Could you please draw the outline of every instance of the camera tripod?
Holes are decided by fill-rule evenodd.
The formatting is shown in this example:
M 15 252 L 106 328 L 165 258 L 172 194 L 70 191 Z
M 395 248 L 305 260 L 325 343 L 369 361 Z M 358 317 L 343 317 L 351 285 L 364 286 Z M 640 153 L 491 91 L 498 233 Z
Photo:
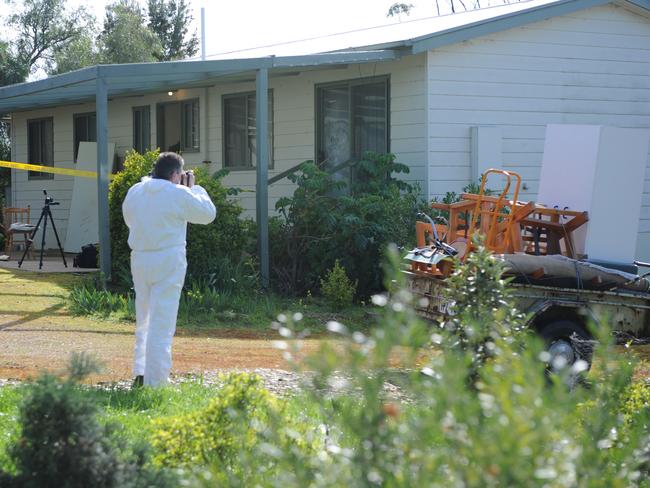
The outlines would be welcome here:
M 54 232 L 58 247 L 65 267 L 67 268 L 67 264 L 54 221 L 50 208 L 50 206 L 59 205 L 59 202 L 54 202 L 53 197 L 47 195 L 47 191 L 44 189 L 45 200 L 43 208 L 37 224 L 28 240 L 23 254 L 17 266 L 21 267 L 25 257 L 28 252 L 39 229 L 42 221 L 43 223 L 43 228 L 40 252 L 40 258 L 39 269 L 42 269 L 43 261 L 43 254 L 45 246 L 47 223 L 49 217 Z

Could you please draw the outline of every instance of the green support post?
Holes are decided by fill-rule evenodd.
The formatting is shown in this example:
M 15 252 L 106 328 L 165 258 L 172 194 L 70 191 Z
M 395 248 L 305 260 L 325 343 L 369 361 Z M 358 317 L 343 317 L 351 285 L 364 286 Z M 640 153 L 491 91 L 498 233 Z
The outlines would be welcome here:
M 97 146 L 97 163 L 98 205 L 98 218 L 100 253 L 100 268 L 103 275 L 104 284 L 110 279 L 111 267 L 110 242 L 108 197 L 109 193 L 109 172 L 108 149 L 108 127 L 107 123 L 108 113 L 108 93 L 106 81 L 102 76 L 98 76 L 96 80 L 96 124 Z
M 268 68 L 262 68 L 257 71 L 256 80 L 256 163 L 256 212 L 258 232 L 258 249 L 260 260 L 260 266 L 261 284 L 264 289 L 269 289 L 269 252 L 268 229 L 268 171 L 269 161 L 268 138 Z

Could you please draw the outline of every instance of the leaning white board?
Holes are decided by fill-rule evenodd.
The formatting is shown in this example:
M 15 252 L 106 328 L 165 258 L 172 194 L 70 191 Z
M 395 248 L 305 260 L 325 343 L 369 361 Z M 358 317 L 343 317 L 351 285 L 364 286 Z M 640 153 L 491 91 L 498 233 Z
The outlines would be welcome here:
M 549 206 L 568 207 L 575 210 L 585 210 L 589 212 L 589 223 L 574 235 L 577 251 L 591 259 L 625 263 L 630 263 L 635 259 L 650 134 L 649 130 L 580 125 L 553 124 L 547 126 L 543 160 L 537 201 Z
M 99 242 L 98 217 L 97 180 L 88 178 L 76 177 L 74 179 L 70 211 L 64 248 L 64 252 L 76 253 L 80 252 L 82 245 Z M 97 172 L 97 147 L 95 142 L 80 142 L 77 161 L 74 169 Z M 115 143 L 108 143 L 108 160 L 111 167 L 114 156 Z

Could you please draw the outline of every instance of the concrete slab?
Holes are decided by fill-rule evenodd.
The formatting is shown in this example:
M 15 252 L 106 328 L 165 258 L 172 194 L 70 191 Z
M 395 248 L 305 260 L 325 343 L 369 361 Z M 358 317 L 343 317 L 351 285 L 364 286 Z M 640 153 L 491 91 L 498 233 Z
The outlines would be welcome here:
M 39 256 L 38 251 L 34 253 L 34 259 L 25 259 L 20 268 L 18 266 L 18 261 L 23 254 L 20 252 L 14 251 L 7 262 L 0 260 L 0 269 L 7 269 L 21 271 L 25 271 L 49 273 L 89 273 L 98 272 L 100 269 L 84 268 L 73 268 L 73 260 L 74 254 L 65 254 L 66 260 L 68 265 L 67 269 L 64 265 L 60 255 L 56 256 L 53 255 L 43 256 L 43 268 L 39 270 Z M 0 256 L 4 254 L 0 252 Z

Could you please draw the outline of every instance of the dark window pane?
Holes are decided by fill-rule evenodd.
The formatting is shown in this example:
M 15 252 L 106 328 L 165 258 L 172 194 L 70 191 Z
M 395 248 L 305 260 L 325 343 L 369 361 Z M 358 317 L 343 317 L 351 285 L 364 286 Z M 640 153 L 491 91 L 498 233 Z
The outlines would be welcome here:
M 386 86 L 384 82 L 370 84 L 354 86 L 352 88 L 352 106 L 354 134 L 353 150 L 353 158 L 360 159 L 367 150 L 379 153 L 387 152 L 387 111 Z
M 319 163 L 323 163 L 328 167 L 333 167 L 350 159 L 351 155 L 350 124 L 349 86 L 338 86 L 336 87 L 328 87 L 320 89 L 319 98 L 320 111 L 318 125 L 320 146 L 318 153 Z
M 250 166 L 250 161 L 248 157 L 247 113 L 247 101 L 245 96 L 224 98 L 225 146 L 225 166 L 235 167 Z
M 142 154 L 150 149 L 150 111 L 149 106 L 144 106 L 142 107 L 135 107 L 133 110 L 133 147 L 138 153 Z
M 93 112 L 92 114 L 77 114 L 73 116 L 73 121 L 74 161 L 77 161 L 79 146 L 79 142 L 96 142 L 96 116 Z
M 46 166 L 53 166 L 53 122 L 51 118 L 45 119 L 28 121 L 28 163 Z M 28 171 L 28 179 L 52 179 L 54 175 L 50 173 L 46 173 L 34 171 Z

